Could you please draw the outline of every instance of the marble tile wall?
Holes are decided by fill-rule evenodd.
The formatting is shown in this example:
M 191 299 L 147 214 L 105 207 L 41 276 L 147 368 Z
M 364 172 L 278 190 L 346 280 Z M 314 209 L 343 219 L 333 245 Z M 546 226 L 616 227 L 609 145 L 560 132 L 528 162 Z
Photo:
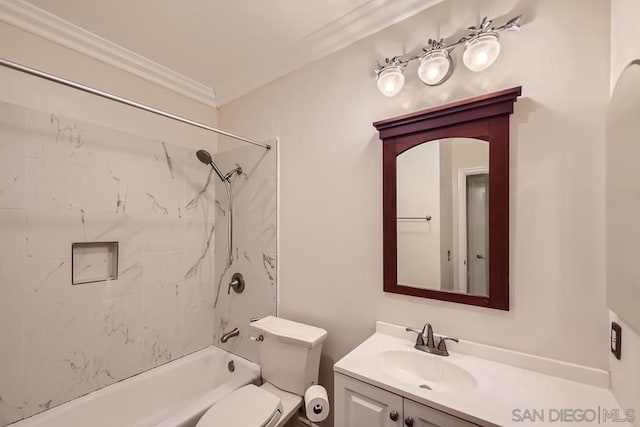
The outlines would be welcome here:
M 225 188 L 220 180 L 216 180 L 216 204 L 215 267 L 217 287 L 214 300 L 215 314 L 214 344 L 220 347 L 258 363 L 258 344 L 249 338 L 254 334 L 249 325 L 249 318 L 276 315 L 277 281 L 276 271 L 277 253 L 276 239 L 277 233 L 277 141 L 269 141 L 273 148 L 267 151 L 251 146 L 246 146 L 238 149 L 217 154 L 214 159 L 225 173 L 238 165 L 242 167 L 244 173 L 235 177 L 231 187 L 233 196 L 234 237 L 232 259 L 228 258 L 227 219 L 229 205 Z M 243 293 L 227 292 L 231 277 L 235 272 L 239 272 L 245 277 L 246 287 Z M 225 344 L 220 342 L 221 335 L 237 327 L 241 335 L 231 339 Z
M 186 148 L 7 104 L 0 104 L 0 357 L 0 426 L 45 410 L 87 393 L 213 344 L 215 283 L 213 251 L 216 219 L 215 190 L 209 168 L 203 166 L 192 151 Z M 91 241 L 119 241 L 119 278 L 112 281 L 71 285 L 71 243 Z

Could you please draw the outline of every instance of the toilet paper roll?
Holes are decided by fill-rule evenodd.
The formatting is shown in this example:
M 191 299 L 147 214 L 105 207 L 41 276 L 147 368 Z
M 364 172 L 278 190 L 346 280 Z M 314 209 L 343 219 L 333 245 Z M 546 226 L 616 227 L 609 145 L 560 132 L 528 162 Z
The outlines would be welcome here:
M 327 392 L 323 386 L 317 385 L 313 385 L 307 389 L 304 396 L 306 416 L 312 422 L 317 422 L 324 421 L 329 415 L 330 411 L 330 407 Z

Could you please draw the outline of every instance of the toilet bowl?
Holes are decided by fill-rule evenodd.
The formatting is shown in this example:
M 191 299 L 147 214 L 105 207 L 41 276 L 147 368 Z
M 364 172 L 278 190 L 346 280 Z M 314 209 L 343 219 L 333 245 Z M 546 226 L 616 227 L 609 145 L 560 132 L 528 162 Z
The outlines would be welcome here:
M 252 384 L 243 387 L 231 393 L 217 403 L 210 409 L 205 414 L 198 423 L 197 426 L 214 426 L 237 427 L 249 426 L 264 427 L 275 427 L 282 417 L 283 413 L 283 406 L 281 400 L 275 395 L 264 390 Z
M 307 388 L 317 383 L 320 357 L 322 345 L 328 333 L 323 329 L 272 316 L 268 316 L 251 324 L 263 338 L 259 342 L 259 356 L 264 384 L 260 387 L 248 385 L 234 391 L 219 401 L 207 411 L 198 423 L 196 427 L 211 427 L 215 426 L 234 427 L 279 427 L 285 424 L 295 413 L 302 403 L 304 393 Z

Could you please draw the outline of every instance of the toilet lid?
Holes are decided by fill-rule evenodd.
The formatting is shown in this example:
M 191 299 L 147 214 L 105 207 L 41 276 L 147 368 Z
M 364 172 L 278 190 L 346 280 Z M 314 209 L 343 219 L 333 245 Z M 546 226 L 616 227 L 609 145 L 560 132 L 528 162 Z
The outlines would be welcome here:
M 282 414 L 282 403 L 278 397 L 252 384 L 250 384 L 234 391 L 220 400 L 208 410 L 198 423 L 196 427 L 270 427 L 276 424 Z

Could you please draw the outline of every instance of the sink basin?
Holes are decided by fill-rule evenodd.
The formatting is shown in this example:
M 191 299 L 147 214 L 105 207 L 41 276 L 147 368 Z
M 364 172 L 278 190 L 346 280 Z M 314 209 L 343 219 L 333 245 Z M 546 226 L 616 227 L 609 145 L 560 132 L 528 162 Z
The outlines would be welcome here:
M 436 392 L 455 392 L 468 391 L 474 389 L 477 383 L 473 376 L 466 370 L 452 363 L 447 361 L 445 357 L 421 353 L 417 351 L 395 350 L 387 350 L 376 355 L 376 361 L 384 372 L 396 379 L 419 388 Z

